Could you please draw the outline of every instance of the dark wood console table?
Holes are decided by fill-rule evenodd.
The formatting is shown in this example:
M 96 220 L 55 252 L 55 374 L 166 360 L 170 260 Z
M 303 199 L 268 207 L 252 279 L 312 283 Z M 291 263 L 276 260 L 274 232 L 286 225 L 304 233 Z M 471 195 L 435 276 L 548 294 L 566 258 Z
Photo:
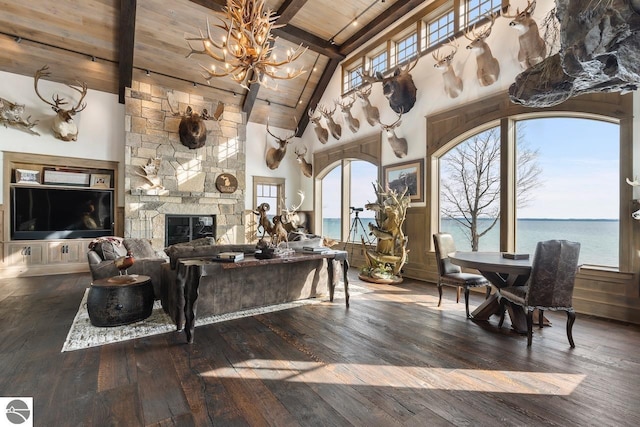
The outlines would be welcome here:
M 328 283 L 330 301 L 333 301 L 336 279 L 334 271 L 335 263 L 342 263 L 345 298 L 345 304 L 349 308 L 349 298 L 347 273 L 349 266 L 346 251 L 332 251 L 327 253 L 311 254 L 296 253 L 288 257 L 265 259 L 257 259 L 251 255 L 246 255 L 243 260 L 235 262 L 222 262 L 204 258 L 194 259 L 180 259 L 177 263 L 176 286 L 182 286 L 184 290 L 184 327 L 188 343 L 193 343 L 196 315 L 200 305 L 203 315 L 220 314 L 254 307 L 265 306 L 317 296 L 318 287 Z

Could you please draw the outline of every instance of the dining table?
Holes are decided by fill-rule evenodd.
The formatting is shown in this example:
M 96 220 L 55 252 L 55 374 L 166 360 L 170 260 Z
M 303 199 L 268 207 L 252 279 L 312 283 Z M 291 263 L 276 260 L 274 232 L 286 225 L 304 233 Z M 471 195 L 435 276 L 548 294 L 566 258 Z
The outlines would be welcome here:
M 525 285 L 531 273 L 532 261 L 528 254 L 506 255 L 502 252 L 457 251 L 448 255 L 451 262 L 461 267 L 475 269 L 479 271 L 489 282 L 498 289 L 510 286 L 521 286 Z M 494 292 L 479 306 L 470 315 L 475 320 L 489 320 L 491 315 L 500 314 L 500 305 L 498 299 L 498 293 Z M 507 304 L 507 309 L 513 329 L 519 333 L 527 333 L 526 314 L 521 306 Z M 548 320 L 544 321 L 549 324 Z

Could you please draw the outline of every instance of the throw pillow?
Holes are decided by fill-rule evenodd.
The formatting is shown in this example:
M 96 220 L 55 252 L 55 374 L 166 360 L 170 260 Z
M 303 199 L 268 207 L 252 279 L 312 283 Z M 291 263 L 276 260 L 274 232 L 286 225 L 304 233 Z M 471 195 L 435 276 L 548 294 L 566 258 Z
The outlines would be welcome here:
M 136 238 L 126 238 L 123 242 L 127 250 L 131 252 L 134 257 L 139 259 L 148 258 L 155 258 L 157 257 L 156 253 L 151 245 L 150 241 L 146 239 Z

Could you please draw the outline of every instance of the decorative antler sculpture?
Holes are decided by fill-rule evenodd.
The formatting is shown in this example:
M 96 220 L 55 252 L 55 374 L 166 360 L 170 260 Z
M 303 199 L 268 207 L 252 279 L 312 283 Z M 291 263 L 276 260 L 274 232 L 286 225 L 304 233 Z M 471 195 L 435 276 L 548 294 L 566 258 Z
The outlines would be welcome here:
M 506 12 L 501 15 L 512 20 L 509 22 L 509 26 L 514 28 L 520 33 L 519 38 L 519 48 L 518 59 L 523 69 L 527 69 L 543 60 L 546 55 L 546 44 L 544 40 L 540 35 L 538 26 L 532 16 L 536 6 L 536 1 L 531 2 L 527 0 L 527 6 L 521 13 L 518 7 L 514 15 L 510 15 Z M 511 5 L 509 4 L 508 9 L 510 9 Z
M 452 47 L 452 51 L 447 55 L 441 54 L 439 49 L 432 53 L 432 55 L 435 61 L 434 67 L 442 72 L 445 93 L 451 98 L 457 98 L 463 90 L 463 84 L 462 79 L 458 76 L 456 74 L 452 63 L 459 46 L 456 42 L 450 41 L 444 46 Z
M 38 97 L 47 104 L 51 106 L 56 113 L 52 127 L 53 132 L 55 137 L 64 141 L 77 141 L 78 129 L 73 117 L 86 108 L 86 103 L 82 103 L 87 93 L 87 83 L 76 81 L 79 87 L 67 84 L 67 86 L 81 94 L 80 98 L 75 106 L 69 109 L 61 107 L 69 103 L 64 98 L 60 98 L 57 94 L 52 96 L 53 103 L 43 98 L 38 90 L 38 83 L 41 77 L 48 78 L 51 74 L 48 70 L 48 65 L 44 65 L 40 70 L 36 71 L 34 78 L 34 88 Z
M 382 83 L 383 93 L 389 101 L 389 104 L 393 111 L 401 114 L 405 112 L 409 112 L 416 102 L 416 97 L 417 89 L 409 72 L 417 65 L 420 56 L 416 56 L 416 59 L 412 62 L 407 63 L 404 67 L 397 67 L 391 76 L 386 77 L 380 72 L 376 72 L 374 76 L 370 70 L 368 73 L 361 73 L 363 80 L 369 83 L 374 83 L 378 82 Z
M 274 138 L 275 138 L 278 148 L 272 147 L 268 147 L 265 158 L 267 166 L 272 170 L 278 169 L 280 163 L 284 157 L 286 153 L 287 144 L 291 142 L 290 141 L 296 134 L 298 130 L 296 126 L 296 130 L 287 136 L 282 138 L 272 133 L 269 129 L 269 120 L 267 120 L 266 132 Z
M 481 86 L 488 86 L 496 82 L 499 77 L 500 71 L 500 66 L 498 60 L 493 56 L 490 48 L 486 41 L 491 32 L 493 26 L 495 22 L 496 14 L 489 14 L 490 24 L 477 31 L 475 24 L 470 31 L 465 32 L 465 37 L 472 42 L 466 48 L 472 50 L 476 53 L 477 67 L 477 77 Z
M 406 156 L 408 151 L 408 144 L 406 139 L 398 137 L 395 133 L 394 129 L 401 125 L 402 114 L 400 112 L 396 121 L 389 125 L 385 125 L 384 123 L 380 122 L 380 126 L 385 132 L 387 136 L 388 141 L 392 148 L 394 153 L 398 158 L 402 158 Z
M 351 108 L 355 101 L 355 98 L 351 97 L 346 101 L 342 101 L 335 100 L 334 102 L 336 106 L 339 106 L 348 125 L 350 130 L 355 133 L 359 130 L 360 124 L 359 120 L 354 117 L 351 112 Z
M 24 113 L 24 105 L 14 103 L 0 97 L 0 121 L 5 127 L 9 126 L 18 129 L 23 130 L 31 134 L 40 136 L 40 134 L 32 129 L 39 121 L 31 122 L 31 115 L 25 119 L 21 117 Z

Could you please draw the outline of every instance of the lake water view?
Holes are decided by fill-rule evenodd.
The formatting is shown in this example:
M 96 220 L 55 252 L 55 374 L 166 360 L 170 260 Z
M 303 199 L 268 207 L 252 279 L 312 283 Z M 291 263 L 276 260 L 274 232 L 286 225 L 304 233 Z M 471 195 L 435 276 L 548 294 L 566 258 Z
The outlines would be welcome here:
M 564 239 L 581 243 L 580 264 L 589 264 L 614 267 L 619 266 L 619 221 L 603 219 L 518 219 L 517 224 L 517 252 L 533 254 L 538 241 L 554 239 Z M 441 221 L 441 231 L 452 233 L 458 250 L 465 251 L 471 250 L 471 246 L 463 228 L 454 220 L 446 219 Z M 499 223 L 494 228 L 480 240 L 479 251 L 499 251 Z M 323 235 L 336 239 L 340 239 L 340 218 L 328 218 L 323 220 Z M 375 224 L 375 219 L 362 217 L 362 223 L 368 233 L 368 222 Z M 359 225 L 354 241 L 360 242 L 361 229 Z M 480 220 L 480 230 L 486 224 L 489 220 Z M 353 232 L 350 239 L 353 240 Z

